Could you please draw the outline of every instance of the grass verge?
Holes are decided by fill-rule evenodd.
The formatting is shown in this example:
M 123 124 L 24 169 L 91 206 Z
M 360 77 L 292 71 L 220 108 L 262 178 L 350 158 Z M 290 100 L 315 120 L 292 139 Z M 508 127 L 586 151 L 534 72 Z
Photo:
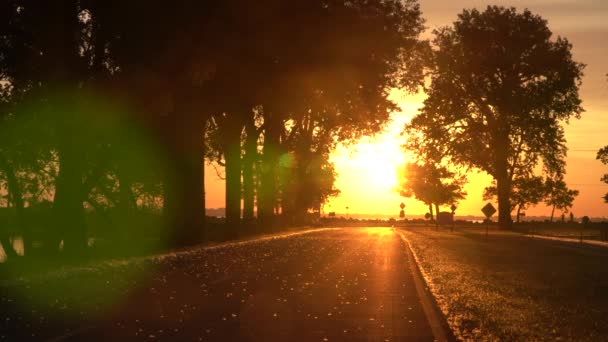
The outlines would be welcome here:
M 469 230 L 455 232 L 437 231 L 426 228 L 403 229 L 405 236 L 410 242 L 428 284 L 456 337 L 465 340 L 600 340 L 608 336 L 608 274 L 608 248 L 529 238 L 516 234 L 491 232 L 487 239 L 483 231 Z

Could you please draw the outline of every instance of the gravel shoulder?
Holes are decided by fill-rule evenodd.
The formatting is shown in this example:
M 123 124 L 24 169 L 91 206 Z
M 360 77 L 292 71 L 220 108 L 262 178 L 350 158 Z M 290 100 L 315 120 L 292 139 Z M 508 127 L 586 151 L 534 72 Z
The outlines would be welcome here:
M 479 230 L 466 230 L 453 233 L 426 228 L 402 229 L 411 245 L 428 284 L 456 336 L 464 340 L 601 340 L 608 336 L 608 273 L 608 248 L 584 244 L 579 245 L 568 242 L 530 238 L 516 234 L 493 232 L 486 238 L 484 232 Z

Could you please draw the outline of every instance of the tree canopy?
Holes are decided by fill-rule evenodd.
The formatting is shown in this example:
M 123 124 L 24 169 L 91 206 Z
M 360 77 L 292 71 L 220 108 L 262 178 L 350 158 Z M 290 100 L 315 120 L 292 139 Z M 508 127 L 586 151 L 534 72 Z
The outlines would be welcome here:
M 392 87 L 416 91 L 423 83 L 423 60 L 428 44 L 419 38 L 425 26 L 416 0 L 264 0 L 254 3 L 242 0 L 183 1 L 177 4 L 167 1 L 66 0 L 55 3 L 26 0 L 11 0 L 0 3 L 0 120 L 2 128 L 0 143 L 0 202 L 24 219 L 24 210 L 39 202 L 51 203 L 45 208 L 50 218 L 34 225 L 48 237 L 31 245 L 45 245 L 49 254 L 69 254 L 79 257 L 85 255 L 93 225 L 113 227 L 106 231 L 132 230 L 137 226 L 150 226 L 157 230 L 173 228 L 166 242 L 175 245 L 193 244 L 204 238 L 205 204 L 203 164 L 209 160 L 220 161 L 226 169 L 226 226 L 236 235 L 240 225 L 242 199 L 248 223 L 252 223 L 256 206 L 258 219 L 280 215 L 301 218 L 339 192 L 334 185 L 336 174 L 328 155 L 337 144 L 381 131 L 396 106 L 387 96 Z M 129 218 L 163 214 L 161 219 L 136 223 Z M 28 246 L 28 223 L 17 224 Z M 0 230 L 0 243 L 6 245 L 6 235 Z M 104 224 L 90 223 L 92 215 Z
M 578 118 L 583 111 L 579 94 L 584 65 L 573 60 L 569 41 L 562 37 L 554 38 L 545 20 L 527 10 L 520 12 L 513 8 L 490 6 L 484 11 L 464 9 L 452 26 L 440 28 L 434 32 L 434 52 L 430 67 L 430 81 L 424 106 L 405 129 L 410 138 L 409 149 L 419 149 L 432 156 L 447 157 L 455 164 L 468 168 L 477 168 L 493 176 L 496 180 L 499 209 L 499 222 L 502 227 L 510 227 L 512 180 L 523 169 L 531 169 L 541 161 L 545 174 L 563 174 L 567 149 L 563 126 L 571 117 Z

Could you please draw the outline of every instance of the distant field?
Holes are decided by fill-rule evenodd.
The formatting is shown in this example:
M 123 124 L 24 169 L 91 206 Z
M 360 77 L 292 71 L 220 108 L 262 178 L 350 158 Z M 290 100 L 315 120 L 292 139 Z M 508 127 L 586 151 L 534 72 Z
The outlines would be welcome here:
M 421 227 L 403 230 L 419 260 L 430 286 L 456 335 L 464 339 L 489 340 L 603 340 L 608 334 L 608 248 L 549 240 L 533 239 L 514 233 L 499 232 L 492 230 L 486 239 L 483 229 L 458 229 L 454 233 Z

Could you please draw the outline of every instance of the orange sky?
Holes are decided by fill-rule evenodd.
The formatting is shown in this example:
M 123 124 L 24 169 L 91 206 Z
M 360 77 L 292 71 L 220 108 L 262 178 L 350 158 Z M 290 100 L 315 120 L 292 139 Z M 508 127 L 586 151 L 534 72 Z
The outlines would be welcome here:
M 604 204 L 601 197 L 608 191 L 608 186 L 599 180 L 603 173 L 608 173 L 608 168 L 595 159 L 596 150 L 608 143 L 608 83 L 606 75 L 608 68 L 608 0 L 533 0 L 489 1 L 467 0 L 454 1 L 432 0 L 420 0 L 421 7 L 429 29 L 450 24 L 463 9 L 474 7 L 482 9 L 489 5 L 515 6 L 520 9 L 526 7 L 548 20 L 550 29 L 557 35 L 567 37 L 573 45 L 574 59 L 587 65 L 581 95 L 586 111 L 580 120 L 573 120 L 566 129 L 569 149 L 566 180 L 570 187 L 581 191 L 572 210 L 576 216 L 608 217 L 608 204 Z M 413 116 L 424 98 L 423 94 L 404 96 L 395 90 L 392 97 L 403 109 L 401 113 L 395 113 L 386 131 L 373 138 L 367 138 L 351 148 L 339 148 L 331 155 L 338 173 L 337 186 L 342 192 L 341 196 L 333 200 L 326 206 L 325 211 L 345 212 L 345 207 L 350 206 L 349 213 L 380 214 L 398 214 L 401 201 L 406 204 L 406 213 L 414 215 L 426 213 L 426 207 L 415 200 L 401 198 L 394 190 L 397 184 L 397 168 L 404 163 L 405 157 L 399 146 L 403 139 L 399 134 L 405 122 Z M 480 215 L 482 189 L 490 183 L 491 178 L 484 174 L 470 174 L 470 183 L 467 187 L 468 197 L 458 205 L 457 215 Z M 224 207 L 223 181 L 219 180 L 213 168 L 207 166 L 207 208 Z M 529 215 L 550 215 L 550 209 L 540 205 L 527 211 Z

